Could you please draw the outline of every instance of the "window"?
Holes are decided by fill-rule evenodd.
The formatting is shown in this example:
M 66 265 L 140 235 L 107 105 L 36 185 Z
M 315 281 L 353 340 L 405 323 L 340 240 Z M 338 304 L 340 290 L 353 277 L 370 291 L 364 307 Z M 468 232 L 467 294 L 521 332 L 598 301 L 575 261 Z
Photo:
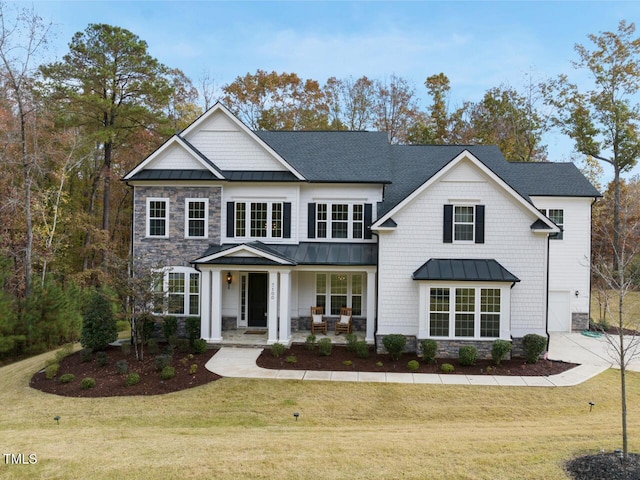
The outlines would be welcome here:
M 465 338 L 499 338 L 500 334 L 501 306 L 501 288 L 479 288 L 475 287 L 455 288 L 431 287 L 429 293 L 428 329 L 430 337 Z M 454 319 L 452 329 L 450 319 Z
M 208 199 L 185 199 L 186 213 L 185 238 L 208 238 Z
M 325 313 L 332 315 L 339 315 L 341 307 L 351 307 L 353 315 L 357 316 L 362 315 L 363 289 L 363 278 L 362 274 L 330 274 L 318 273 L 316 276 L 316 306 L 321 306 L 325 307 Z
M 459 242 L 464 243 L 468 243 L 472 242 L 478 244 L 484 243 L 485 218 L 485 205 L 444 205 L 443 240 L 444 243 L 454 243 Z
M 545 209 L 540 209 L 541 213 L 548 216 L 548 218 L 556 224 L 561 230 L 559 233 L 554 234 L 550 235 L 550 239 L 557 240 L 562 240 L 564 231 L 564 209 L 549 209 L 548 211 Z
M 147 237 L 158 237 L 167 238 L 169 235 L 169 200 L 164 198 L 147 198 L 147 220 L 146 231 Z
M 474 206 L 455 206 L 454 215 L 454 241 L 474 241 Z
M 344 239 L 359 239 L 364 238 L 365 212 L 365 204 L 329 203 L 318 203 L 315 207 L 315 219 L 309 219 L 311 222 L 315 220 L 315 229 L 310 229 L 312 236 L 309 238 L 321 238 Z M 366 206 L 370 211 L 370 205 Z
M 279 202 L 234 202 L 229 202 L 228 208 L 231 212 L 235 211 L 235 215 L 231 214 L 229 217 L 233 223 L 234 229 L 228 230 L 229 236 L 241 237 L 266 238 L 290 238 L 290 216 L 291 204 Z
M 352 238 L 357 239 L 363 238 L 364 226 L 364 212 L 362 204 L 354 204 L 353 207 L 353 213 L 352 234 Z
M 163 280 L 154 286 L 154 291 L 164 293 L 164 301 L 157 304 L 154 309 L 154 313 L 161 313 L 175 315 L 199 315 L 200 291 L 200 274 L 193 269 L 185 267 L 170 267 L 164 270 Z

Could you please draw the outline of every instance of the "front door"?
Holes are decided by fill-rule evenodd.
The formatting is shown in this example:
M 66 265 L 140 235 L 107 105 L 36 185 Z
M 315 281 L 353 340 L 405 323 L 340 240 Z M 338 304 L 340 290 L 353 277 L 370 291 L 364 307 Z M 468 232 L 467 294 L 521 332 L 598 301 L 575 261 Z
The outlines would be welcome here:
M 248 327 L 267 327 L 267 299 L 268 273 L 248 273 Z

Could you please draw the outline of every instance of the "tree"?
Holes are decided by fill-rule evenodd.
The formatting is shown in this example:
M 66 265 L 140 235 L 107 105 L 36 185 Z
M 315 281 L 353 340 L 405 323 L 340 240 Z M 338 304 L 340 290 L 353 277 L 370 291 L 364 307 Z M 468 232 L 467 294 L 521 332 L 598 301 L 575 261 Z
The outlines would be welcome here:
M 366 130 L 372 127 L 372 114 L 375 98 L 375 81 L 363 76 L 355 80 L 351 77 L 340 79 L 332 77 L 327 80 L 324 88 L 326 100 L 329 108 L 330 122 L 331 127 L 335 129 L 344 129 L 352 131 Z
M 448 139 L 450 126 L 450 119 L 448 113 L 448 104 L 447 97 L 450 90 L 450 81 L 443 72 L 438 74 L 428 77 L 425 82 L 426 87 L 433 100 L 429 113 L 429 119 L 432 125 L 433 137 L 433 143 L 440 144 L 446 144 Z
M 375 87 L 375 95 L 373 107 L 373 127 L 381 131 L 387 132 L 389 143 L 407 143 L 407 133 L 411 125 L 415 124 L 421 117 L 414 88 L 410 85 L 406 79 L 393 75 L 387 80 L 377 81 Z
M 108 344 L 116 340 L 118 335 L 116 321 L 113 311 L 112 305 L 108 298 L 102 292 L 94 291 L 89 298 L 83 316 L 82 330 L 80 342 L 83 347 L 95 350 L 104 350 Z

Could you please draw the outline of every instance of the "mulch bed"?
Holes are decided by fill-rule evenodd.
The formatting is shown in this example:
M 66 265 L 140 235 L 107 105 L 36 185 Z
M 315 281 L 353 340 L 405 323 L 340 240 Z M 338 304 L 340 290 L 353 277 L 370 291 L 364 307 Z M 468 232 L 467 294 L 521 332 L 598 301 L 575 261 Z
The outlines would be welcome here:
M 178 391 L 206 384 L 222 377 L 205 369 L 206 363 L 216 351 L 211 349 L 202 354 L 194 354 L 190 359 L 188 353 L 174 352 L 172 366 L 175 367 L 175 376 L 167 380 L 162 380 L 155 364 L 155 355 L 145 351 L 143 361 L 137 361 L 132 348 L 130 355 L 125 355 L 120 347 L 109 346 L 106 351 L 109 363 L 103 367 L 96 364 L 95 355 L 91 362 L 82 362 L 80 352 L 76 352 L 61 360 L 58 375 L 53 379 L 47 379 L 43 370 L 37 373 L 30 380 L 30 387 L 49 393 L 72 397 L 95 397 L 145 395 L 155 395 Z M 140 383 L 127 387 L 125 380 L 129 372 L 140 374 Z M 92 377 L 96 382 L 95 388 L 81 389 L 81 380 L 86 377 Z M 120 360 L 126 360 L 128 364 L 128 373 L 121 374 L 117 372 L 115 365 Z M 76 376 L 72 382 L 64 384 L 59 381 L 60 376 L 68 372 Z M 196 374 L 191 375 L 189 371 L 192 364 L 197 364 Z
M 412 360 L 417 360 L 420 368 L 414 373 L 442 373 L 439 366 L 443 363 L 451 363 L 456 370 L 451 374 L 482 375 L 526 376 L 544 376 L 557 374 L 573 368 L 576 364 L 541 359 L 537 364 L 526 364 L 524 359 L 503 360 L 500 366 L 493 364 L 492 360 L 478 360 L 474 366 L 462 366 L 457 359 L 437 359 L 435 364 L 425 364 L 420 357 L 412 353 L 403 353 L 399 361 L 393 361 L 388 354 L 375 354 L 371 348 L 369 358 L 362 359 L 342 346 L 333 346 L 331 356 L 320 356 L 317 349 L 310 351 L 303 345 L 294 344 L 282 356 L 277 358 L 273 356 L 270 350 L 265 350 L 259 357 L 256 364 L 260 367 L 270 369 L 309 370 L 380 372 L 389 372 L 408 373 L 407 363 Z M 296 363 L 291 363 L 286 360 L 291 356 L 295 357 Z
M 622 462 L 614 452 L 603 453 L 583 456 L 570 460 L 566 465 L 566 469 L 571 478 L 575 480 L 636 480 L 640 479 L 640 454 L 629 454 L 626 462 Z

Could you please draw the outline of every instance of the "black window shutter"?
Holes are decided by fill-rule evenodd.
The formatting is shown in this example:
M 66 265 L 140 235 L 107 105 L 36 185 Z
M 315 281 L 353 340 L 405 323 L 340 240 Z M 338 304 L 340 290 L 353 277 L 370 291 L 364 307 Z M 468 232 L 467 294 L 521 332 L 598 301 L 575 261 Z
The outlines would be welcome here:
M 453 237 L 453 205 L 444 205 L 444 211 L 443 234 L 443 243 L 452 243 Z
M 234 202 L 227 202 L 227 238 L 234 238 L 235 226 L 235 206 Z
M 476 205 L 475 210 L 475 242 L 480 244 L 484 243 L 484 235 L 485 227 L 484 229 L 485 219 L 485 205 Z
M 364 239 L 371 239 L 372 237 L 371 227 L 372 223 L 372 204 L 364 204 Z
M 283 205 L 283 238 L 291 238 L 291 203 L 286 201 Z
M 312 239 L 316 237 L 315 233 L 316 229 L 316 203 L 308 203 L 308 239 Z

